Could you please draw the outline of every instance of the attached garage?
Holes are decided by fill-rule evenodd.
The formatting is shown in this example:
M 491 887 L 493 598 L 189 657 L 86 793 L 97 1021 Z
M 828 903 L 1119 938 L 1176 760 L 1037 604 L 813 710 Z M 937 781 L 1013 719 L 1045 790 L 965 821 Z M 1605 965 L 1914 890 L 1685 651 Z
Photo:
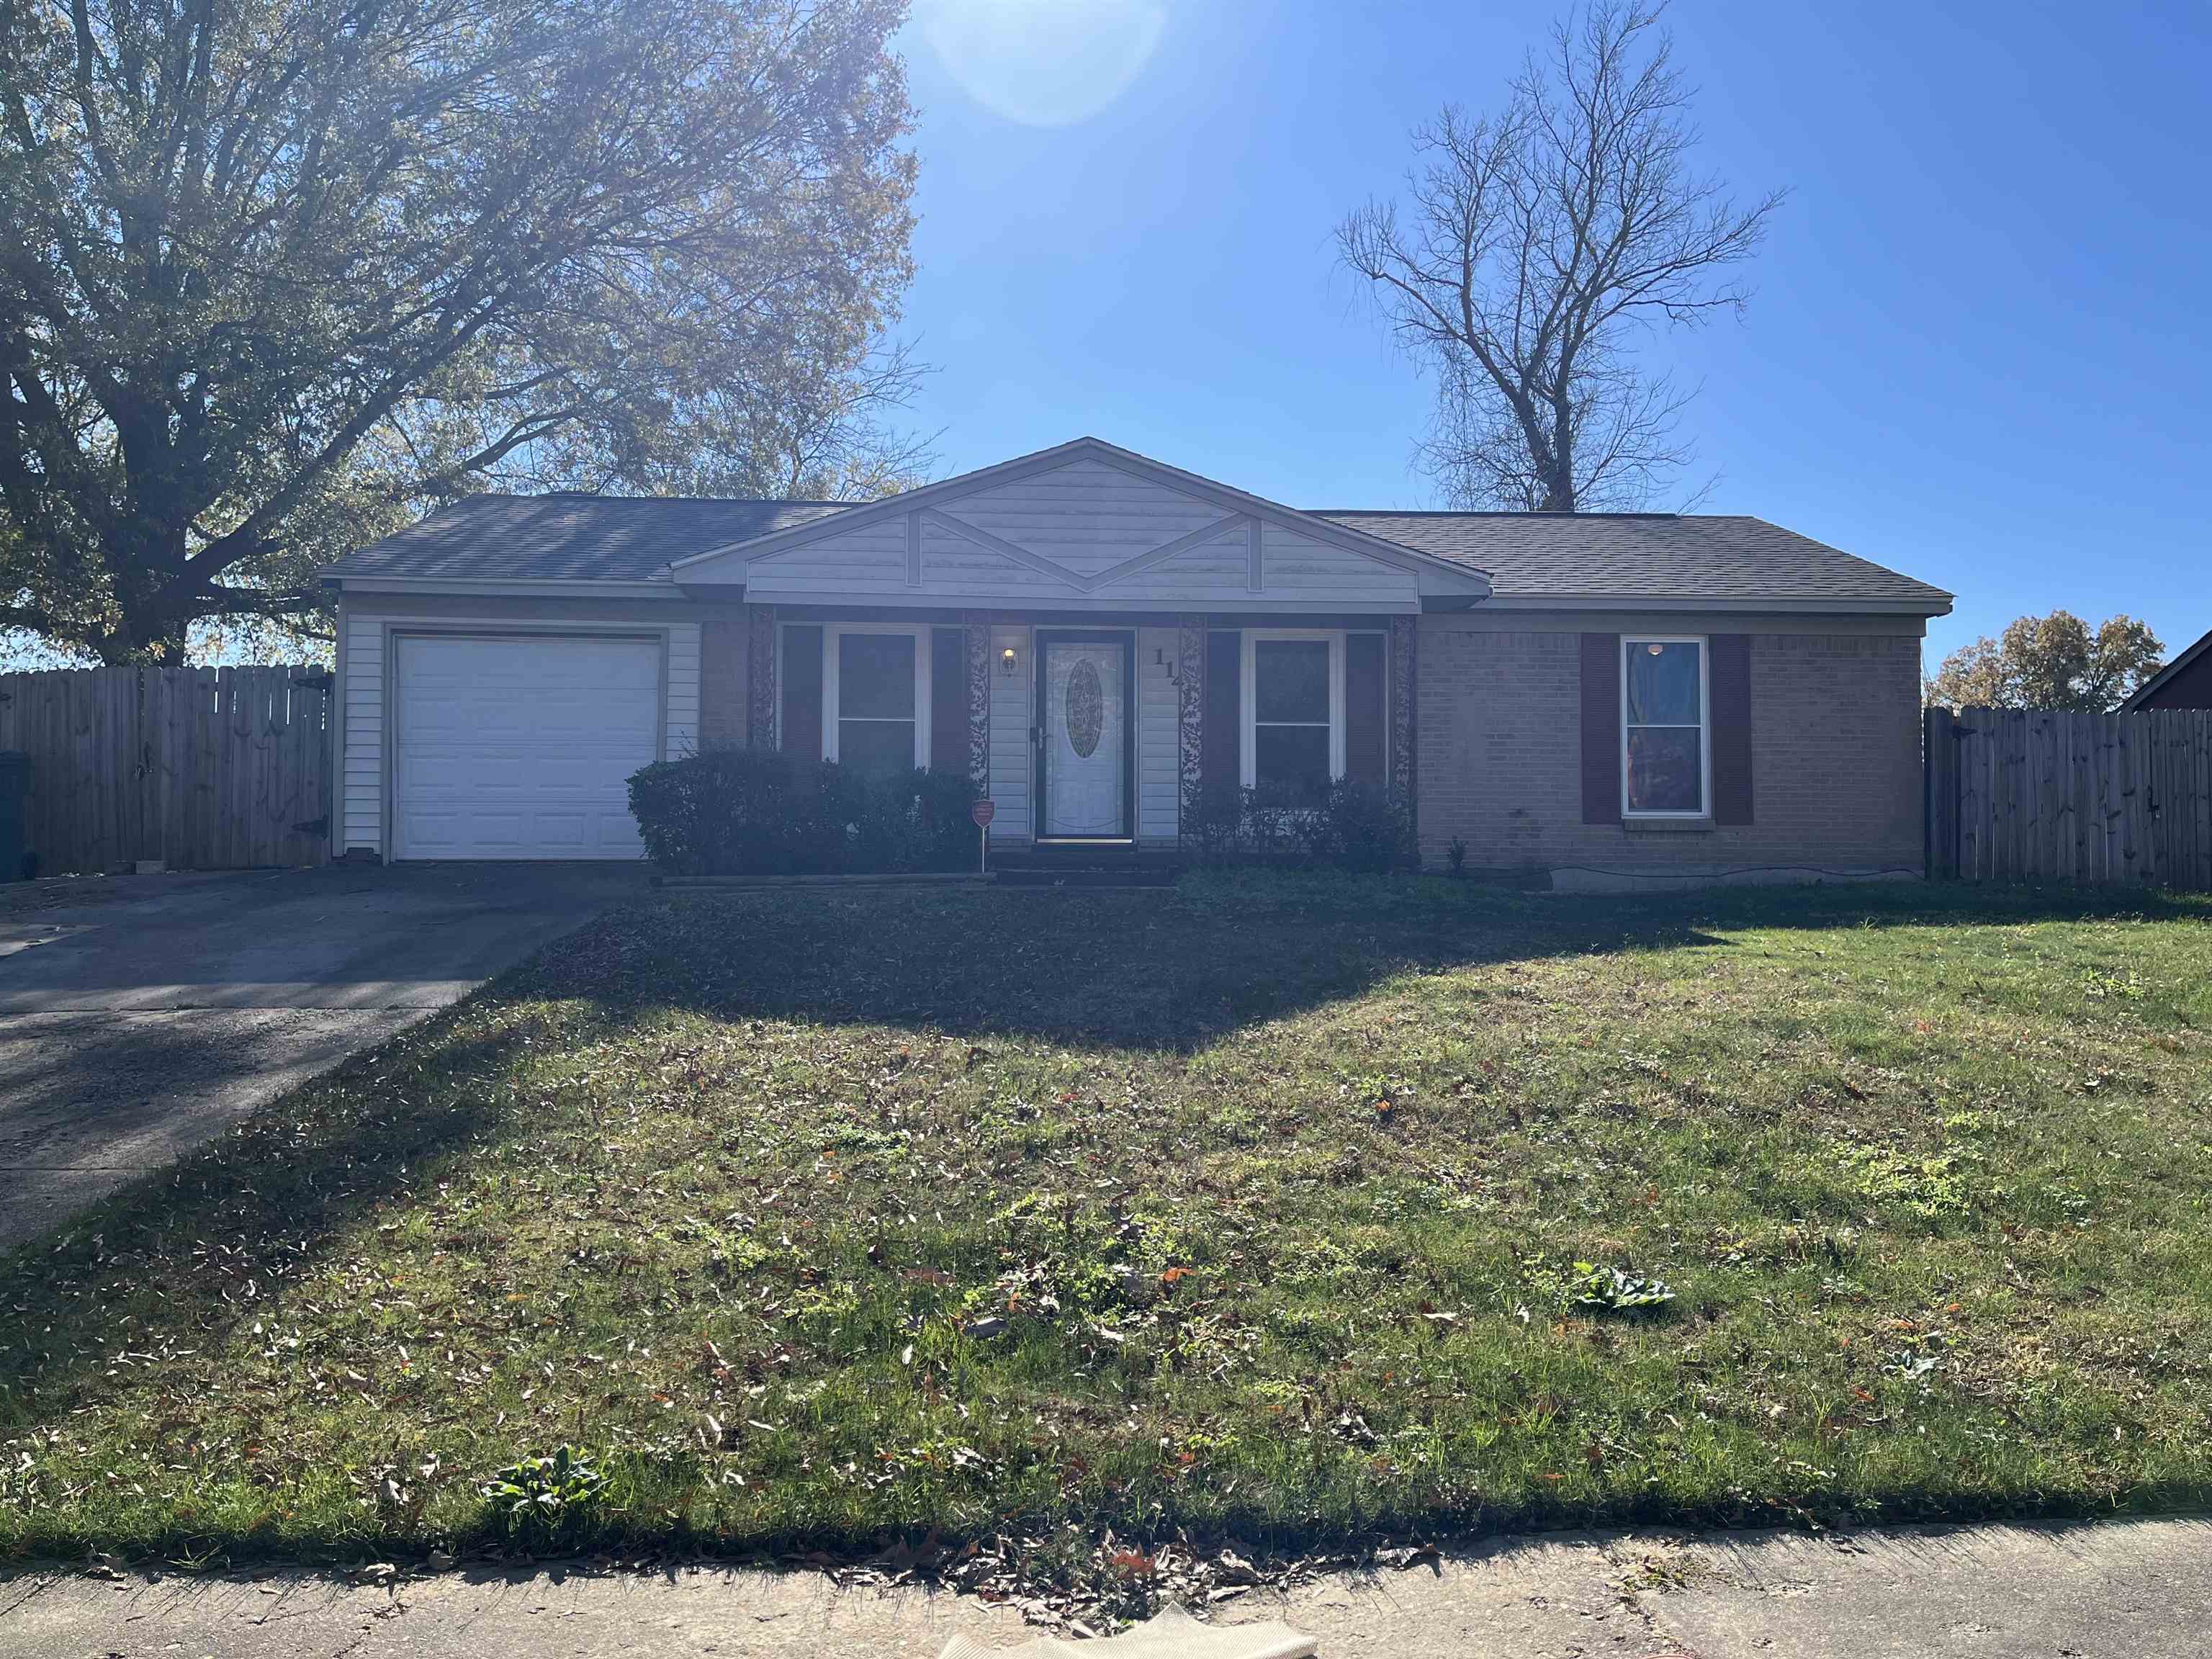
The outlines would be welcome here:
M 392 857 L 405 860 L 595 860 L 637 858 L 643 850 L 628 805 L 627 779 L 662 753 L 664 641 L 656 635 L 473 635 L 394 632 L 392 639 Z

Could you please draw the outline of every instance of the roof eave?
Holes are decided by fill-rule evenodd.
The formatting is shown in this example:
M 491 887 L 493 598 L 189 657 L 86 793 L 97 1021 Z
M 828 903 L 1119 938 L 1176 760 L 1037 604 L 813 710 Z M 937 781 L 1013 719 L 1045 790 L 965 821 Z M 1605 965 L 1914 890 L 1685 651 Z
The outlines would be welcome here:
M 1494 593 L 1480 608 L 1487 610 L 1546 611 L 1577 610 L 1735 612 L 1821 615 L 1879 614 L 1931 617 L 1950 614 L 1954 597 L 1945 592 L 1923 598 L 1856 598 L 1825 596 L 1610 592 L 1534 593 Z
M 380 576 L 350 574 L 340 570 L 325 573 L 320 580 L 324 588 L 349 593 L 428 593 L 526 597 L 624 597 L 681 601 L 687 596 L 668 579 L 635 580 L 577 578 L 440 578 L 413 576 Z

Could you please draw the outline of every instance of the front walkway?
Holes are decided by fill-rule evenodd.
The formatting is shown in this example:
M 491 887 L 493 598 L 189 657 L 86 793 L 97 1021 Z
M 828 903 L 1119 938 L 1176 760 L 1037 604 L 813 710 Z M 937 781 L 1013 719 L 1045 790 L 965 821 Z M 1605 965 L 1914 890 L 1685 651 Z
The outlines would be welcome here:
M 77 1209 L 189 1151 L 309 1076 L 381 1041 L 646 884 L 642 866 L 519 865 L 355 866 L 136 878 L 0 887 L 0 1249 L 57 1227 Z
M 1319 1638 L 1320 1659 L 2119 1659 L 2201 1651 L 2212 1607 L 2212 1525 L 2166 1519 L 2065 1528 L 1923 1528 L 1822 1537 L 1765 1533 L 1681 1536 L 1565 1534 L 1487 1541 L 1439 1566 L 1326 1577 L 1282 1593 L 1255 1590 L 1214 1607 L 1215 1619 L 1280 1619 Z M 560 1571 L 504 1576 L 460 1572 L 378 1588 L 292 1573 L 259 1577 L 90 1579 L 73 1572 L 0 1579 L 0 1649 L 21 1659 L 219 1654 L 228 1659 L 523 1659 L 523 1656 L 715 1656 L 715 1659 L 933 1659 L 956 1632 L 989 1645 L 1012 1645 L 1031 1635 L 1016 1609 L 914 1589 L 836 1588 L 817 1572 L 675 1570 L 665 1576 Z

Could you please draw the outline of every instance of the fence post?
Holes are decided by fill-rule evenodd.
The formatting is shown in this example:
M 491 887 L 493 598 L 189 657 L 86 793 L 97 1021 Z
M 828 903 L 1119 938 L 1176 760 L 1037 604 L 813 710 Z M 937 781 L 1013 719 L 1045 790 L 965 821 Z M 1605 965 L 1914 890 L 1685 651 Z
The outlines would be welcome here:
M 1948 708 L 1930 707 L 1924 711 L 1924 869 L 1929 879 L 1953 879 L 1959 875 L 1958 827 L 1959 823 L 1959 748 L 1956 718 Z

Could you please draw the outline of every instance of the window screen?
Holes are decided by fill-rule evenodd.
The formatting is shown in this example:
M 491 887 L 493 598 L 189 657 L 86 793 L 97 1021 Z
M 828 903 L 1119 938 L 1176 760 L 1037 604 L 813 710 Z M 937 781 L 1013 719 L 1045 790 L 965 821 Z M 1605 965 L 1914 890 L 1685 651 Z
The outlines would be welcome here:
M 916 767 L 915 641 L 911 635 L 848 633 L 838 635 L 838 751 L 841 765 L 871 776 L 886 776 Z
M 1330 781 L 1331 741 L 1330 647 L 1327 640 L 1261 640 L 1254 641 L 1254 744 L 1255 787 L 1268 793 L 1303 797 L 1326 793 Z

